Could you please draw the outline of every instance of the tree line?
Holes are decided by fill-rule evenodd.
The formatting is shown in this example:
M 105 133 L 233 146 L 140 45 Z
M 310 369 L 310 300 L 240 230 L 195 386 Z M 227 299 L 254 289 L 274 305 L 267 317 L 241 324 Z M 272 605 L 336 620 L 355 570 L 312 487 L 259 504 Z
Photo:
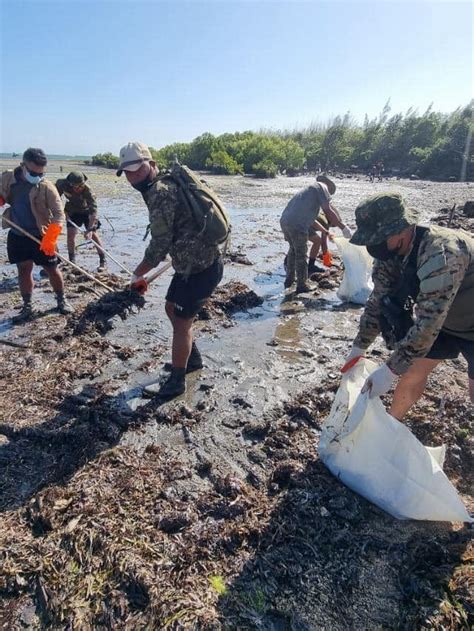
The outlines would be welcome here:
M 169 168 L 175 158 L 193 169 L 210 171 L 219 174 L 253 174 L 258 177 L 274 177 L 279 173 L 290 175 L 319 170 L 334 172 L 338 171 L 369 172 L 373 165 L 382 165 L 386 174 L 445 180 L 474 179 L 474 154 L 470 146 L 473 128 L 473 102 L 448 114 L 434 112 L 430 106 L 422 115 L 410 108 L 405 114 L 390 115 L 390 104 L 386 104 L 381 113 L 373 119 L 366 118 L 362 124 L 357 123 L 350 113 L 334 118 L 326 124 L 312 124 L 306 128 L 291 130 L 268 130 L 227 133 L 217 136 L 205 132 L 190 143 L 174 143 L 159 149 L 149 148 L 160 169 Z M 95 165 L 116 168 L 119 159 L 111 153 L 93 155 L 91 162 Z

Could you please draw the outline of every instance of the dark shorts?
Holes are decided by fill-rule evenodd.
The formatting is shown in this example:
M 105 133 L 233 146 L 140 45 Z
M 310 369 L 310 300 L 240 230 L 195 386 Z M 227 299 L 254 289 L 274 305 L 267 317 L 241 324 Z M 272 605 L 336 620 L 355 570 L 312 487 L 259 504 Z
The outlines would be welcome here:
M 69 218 L 79 227 L 84 227 L 87 231 L 89 223 L 89 215 L 86 213 L 79 213 L 75 214 L 68 214 L 67 227 L 72 228 L 76 227 L 70 223 Z M 92 231 L 96 231 L 101 226 L 101 222 L 97 220 L 95 226 L 89 230 Z
M 48 267 L 56 266 L 59 262 L 56 256 L 49 257 L 39 250 L 39 245 L 28 237 L 16 234 L 10 229 L 7 239 L 7 250 L 9 262 L 13 264 L 18 264 L 27 261 L 32 261 L 37 265 Z
M 470 379 L 474 379 L 474 341 L 466 340 L 441 331 L 432 346 L 425 358 L 437 360 L 454 359 L 461 353 L 468 363 L 468 375 Z
M 221 280 L 223 275 L 223 264 L 222 259 L 218 257 L 213 264 L 201 272 L 185 277 L 179 273 L 175 273 L 172 280 L 165 299 L 169 302 L 174 303 L 174 312 L 176 316 L 188 319 L 194 317 L 200 310 L 211 295 Z

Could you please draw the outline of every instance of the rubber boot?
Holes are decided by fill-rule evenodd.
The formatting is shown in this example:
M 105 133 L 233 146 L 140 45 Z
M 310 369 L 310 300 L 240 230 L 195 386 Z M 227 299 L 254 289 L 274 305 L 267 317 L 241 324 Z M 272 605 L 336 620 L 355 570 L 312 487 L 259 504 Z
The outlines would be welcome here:
M 68 255 L 69 261 L 73 263 L 77 262 L 76 261 L 75 252 L 69 252 Z
M 298 284 L 295 290 L 295 294 L 306 293 L 311 291 L 315 288 L 313 287 L 307 283 L 303 283 L 305 284 Z
M 147 397 L 156 397 L 161 400 L 166 401 L 174 398 L 184 393 L 186 389 L 185 377 L 186 369 L 182 368 L 172 368 L 170 375 L 161 385 L 155 383 L 144 388 L 143 395 Z
M 186 374 L 188 374 L 203 368 L 203 362 L 201 354 L 194 341 L 193 343 L 190 355 L 188 359 L 186 370 Z M 172 371 L 172 365 L 170 362 L 166 362 L 162 368 L 166 371 Z
M 104 255 L 99 255 L 99 265 L 97 269 L 98 272 L 104 271 L 104 270 L 106 267 L 106 261 Z
M 34 314 L 31 301 L 32 299 L 32 294 L 22 294 L 23 305 L 18 315 L 12 317 L 12 322 L 15 324 L 19 324 L 30 320 L 33 318 Z
M 316 263 L 316 259 L 312 258 L 309 258 L 308 267 L 308 274 L 310 275 L 317 272 L 318 273 L 326 272 L 326 269 Z
M 74 309 L 70 303 L 66 300 L 63 292 L 56 292 L 57 305 L 57 309 L 59 313 L 63 315 L 67 315 L 73 313 Z

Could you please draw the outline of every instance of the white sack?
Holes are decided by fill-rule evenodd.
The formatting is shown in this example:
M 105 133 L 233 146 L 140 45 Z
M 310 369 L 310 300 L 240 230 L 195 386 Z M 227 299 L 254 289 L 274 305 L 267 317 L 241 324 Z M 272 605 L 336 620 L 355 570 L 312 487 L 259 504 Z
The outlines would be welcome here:
M 365 304 L 373 288 L 373 284 L 371 278 L 373 259 L 368 253 L 365 247 L 357 246 L 350 243 L 349 240 L 343 237 L 335 237 L 334 242 L 342 258 L 344 266 L 344 275 L 337 294 L 341 300 L 358 304 Z
M 442 521 L 472 521 L 456 491 L 442 470 L 445 447 L 431 448 L 424 447 L 415 437 L 406 426 L 388 414 L 379 397 L 369 400 L 368 393 L 359 394 L 367 377 L 376 367 L 376 363 L 361 359 L 351 370 L 344 375 L 329 416 L 323 427 L 319 447 L 319 456 L 332 473 L 349 487 L 397 518 Z

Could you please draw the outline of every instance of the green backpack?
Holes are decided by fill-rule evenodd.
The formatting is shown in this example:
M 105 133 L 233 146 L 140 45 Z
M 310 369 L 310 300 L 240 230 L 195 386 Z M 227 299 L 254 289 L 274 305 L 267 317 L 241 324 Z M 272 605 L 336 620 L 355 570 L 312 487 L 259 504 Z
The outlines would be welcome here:
M 164 177 L 172 179 L 178 186 L 178 190 L 183 202 L 189 209 L 194 219 L 199 232 L 206 244 L 211 245 L 220 245 L 227 241 L 230 235 L 231 227 L 228 215 L 222 202 L 212 190 L 188 167 L 176 161 L 172 168 Z

